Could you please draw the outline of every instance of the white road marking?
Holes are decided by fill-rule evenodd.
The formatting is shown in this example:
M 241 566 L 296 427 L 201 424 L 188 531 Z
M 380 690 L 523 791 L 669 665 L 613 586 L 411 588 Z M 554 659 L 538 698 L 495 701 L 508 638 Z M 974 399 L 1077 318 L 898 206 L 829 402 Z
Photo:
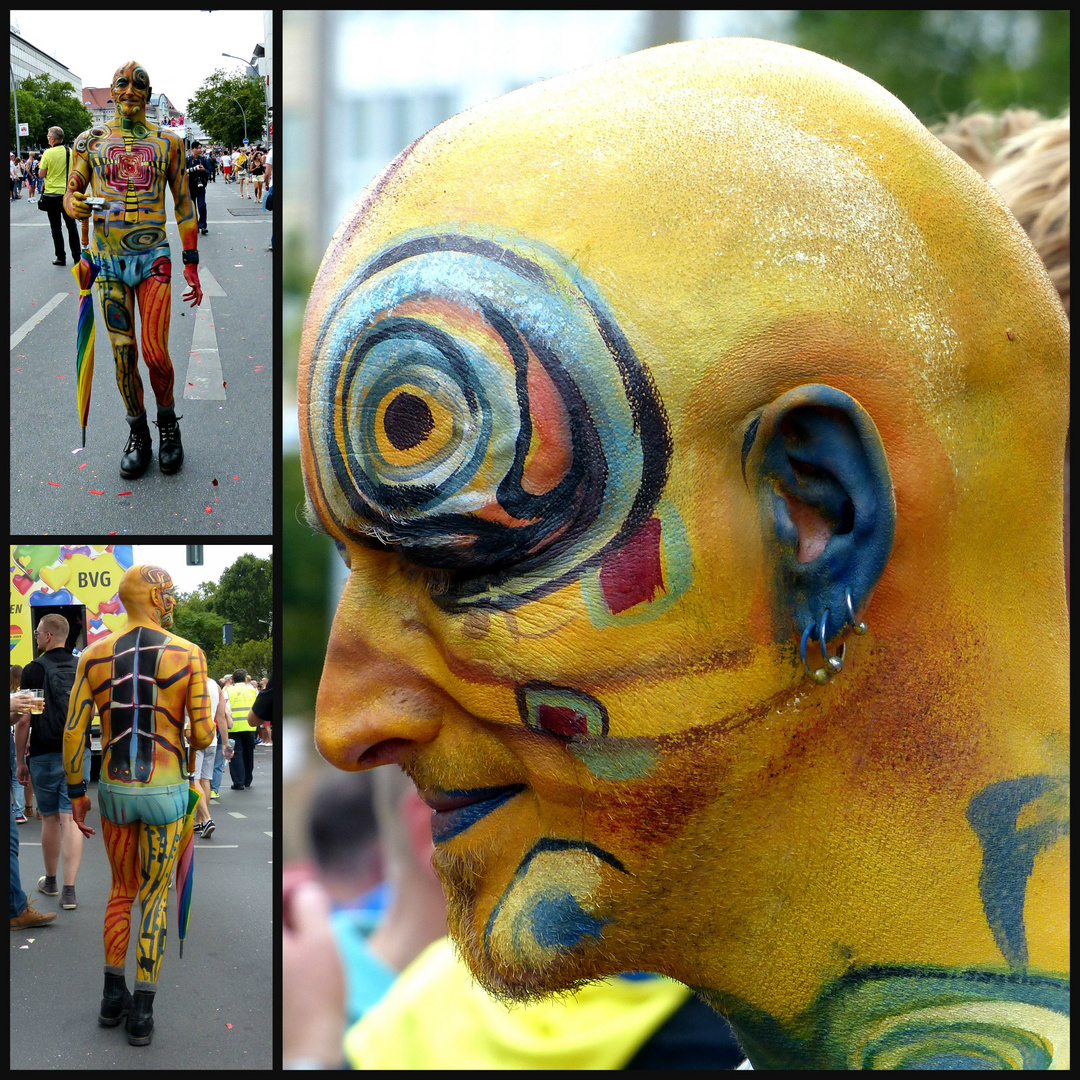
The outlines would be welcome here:
M 56 294 L 45 304 L 28 320 L 11 335 L 10 349 L 14 350 L 30 332 L 36 326 L 46 318 L 65 298 L 71 294 L 66 292 Z
M 225 400 L 226 396 L 218 344 L 209 297 L 227 295 L 207 267 L 200 267 L 200 283 L 203 289 L 204 301 L 197 309 L 183 397 L 187 400 Z
M 271 831 L 265 831 L 265 834 L 271 837 L 273 837 L 273 832 Z
M 228 812 L 230 816 L 232 816 L 235 818 L 243 819 L 247 816 L 238 812 Z

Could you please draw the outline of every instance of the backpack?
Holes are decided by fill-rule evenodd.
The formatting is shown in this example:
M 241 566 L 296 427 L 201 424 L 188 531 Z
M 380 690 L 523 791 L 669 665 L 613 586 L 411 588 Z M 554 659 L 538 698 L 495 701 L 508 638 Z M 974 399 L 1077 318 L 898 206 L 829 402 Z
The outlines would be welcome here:
M 44 702 L 44 712 L 33 719 L 36 731 L 35 748 L 38 753 L 62 751 L 63 735 L 70 700 L 76 677 L 78 662 L 76 657 L 65 649 L 52 649 L 41 654 L 37 659 L 45 671 Z

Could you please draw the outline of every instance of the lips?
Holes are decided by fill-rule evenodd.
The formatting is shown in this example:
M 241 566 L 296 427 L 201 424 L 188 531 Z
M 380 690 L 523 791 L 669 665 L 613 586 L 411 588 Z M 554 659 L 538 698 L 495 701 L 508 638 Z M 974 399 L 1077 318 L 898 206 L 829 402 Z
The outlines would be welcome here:
M 419 793 L 422 801 L 432 808 L 432 836 L 435 843 L 445 842 L 465 831 L 478 821 L 503 805 L 524 789 L 525 785 L 515 785 L 465 790 L 444 791 L 436 789 L 426 789 Z

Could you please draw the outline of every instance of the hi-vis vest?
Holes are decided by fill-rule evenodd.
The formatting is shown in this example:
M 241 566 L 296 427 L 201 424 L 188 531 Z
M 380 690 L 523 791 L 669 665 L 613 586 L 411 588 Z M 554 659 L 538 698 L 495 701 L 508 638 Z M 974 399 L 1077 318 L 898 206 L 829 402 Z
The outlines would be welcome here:
M 254 731 L 253 725 L 247 722 L 247 718 L 258 692 L 254 687 L 245 684 L 241 686 L 234 685 L 228 686 L 228 697 L 233 721 L 232 732 Z

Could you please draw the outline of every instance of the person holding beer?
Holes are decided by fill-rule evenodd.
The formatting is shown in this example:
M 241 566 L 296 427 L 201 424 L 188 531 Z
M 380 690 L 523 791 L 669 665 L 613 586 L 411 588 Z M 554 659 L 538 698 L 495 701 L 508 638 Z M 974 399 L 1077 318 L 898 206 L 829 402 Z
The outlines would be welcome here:
M 73 821 L 63 762 L 63 736 L 69 702 L 77 668 L 77 659 L 67 645 L 69 630 L 68 620 L 57 613 L 48 613 L 41 618 L 35 631 L 35 643 L 39 655 L 24 667 L 19 689 L 34 692 L 35 701 L 21 716 L 15 729 L 17 767 L 16 778 L 20 784 L 32 780 L 42 823 L 41 840 L 45 874 L 37 881 L 38 890 L 48 896 L 58 896 L 57 869 L 61 854 L 63 858 L 63 882 L 61 906 L 70 911 L 77 907 L 75 883 L 82 856 L 83 836 Z

